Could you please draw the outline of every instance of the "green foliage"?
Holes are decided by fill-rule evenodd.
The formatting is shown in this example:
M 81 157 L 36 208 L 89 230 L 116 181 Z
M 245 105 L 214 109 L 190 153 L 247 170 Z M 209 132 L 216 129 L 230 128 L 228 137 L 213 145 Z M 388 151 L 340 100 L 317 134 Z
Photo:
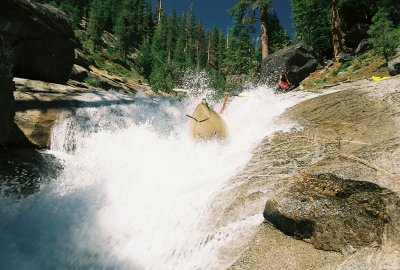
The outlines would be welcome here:
M 93 61 L 97 67 L 127 80 L 136 76 L 135 70 L 139 70 L 141 74 L 149 81 L 155 90 L 169 91 L 176 86 L 181 86 L 182 74 L 188 69 L 199 71 L 205 71 L 210 77 L 211 85 L 221 93 L 225 91 L 237 87 L 232 79 L 230 83 L 226 83 L 227 77 L 237 76 L 244 79 L 244 75 L 257 76 L 260 68 L 261 52 L 254 36 L 254 27 L 257 22 L 257 10 L 267 7 L 271 4 L 272 0 L 240 0 L 238 11 L 232 12 L 235 23 L 229 31 L 229 40 L 227 34 L 215 27 L 211 30 L 205 29 L 203 23 L 196 18 L 193 4 L 189 8 L 188 12 L 177 15 L 174 10 L 169 14 L 165 14 L 159 5 L 158 1 L 153 11 L 150 0 L 35 0 L 42 3 L 50 3 L 55 6 L 64 9 L 70 16 L 76 35 L 81 42 L 86 58 Z M 271 13 L 269 35 L 271 51 L 275 51 L 289 44 L 290 40 L 287 34 L 280 25 L 276 13 Z M 116 36 L 118 45 L 109 45 L 103 42 L 102 37 L 105 30 Z M 99 82 L 90 79 L 88 83 L 99 87 Z
M 152 21 L 151 20 L 151 12 L 148 10 L 150 5 L 142 0 L 122 0 L 120 11 L 118 14 L 114 28 L 114 31 L 118 39 L 118 46 L 120 51 L 123 55 L 125 59 L 129 53 L 132 49 L 137 47 L 145 39 L 149 39 L 151 28 Z
M 341 72 L 344 71 L 344 70 L 352 65 L 352 61 L 347 61 L 343 63 L 338 67 L 332 71 L 332 75 L 335 76 Z
M 83 81 L 86 83 L 94 87 L 100 88 L 101 86 L 101 82 L 99 80 L 92 78 L 87 78 Z
M 253 23 L 254 21 L 252 17 L 247 16 L 248 5 L 239 1 L 230 11 L 234 25 L 230 28 L 227 48 L 225 51 L 225 57 L 223 65 L 224 67 L 224 71 L 228 74 L 237 75 L 244 74 L 248 74 L 253 67 L 254 62 L 252 58 L 255 47 L 250 38 L 250 34 L 254 33 L 254 27 Z
M 152 89 L 156 91 L 161 90 L 166 91 L 164 92 L 169 92 L 173 89 L 174 85 L 174 83 L 171 77 L 168 73 L 164 65 L 157 65 L 152 71 L 150 75 L 150 81 L 152 85 Z
M 280 24 L 280 23 L 279 19 L 275 10 L 271 9 L 268 14 L 268 31 L 269 53 L 271 54 L 287 46 L 291 45 L 291 41 L 290 37 L 286 31 Z
M 322 55 L 328 58 L 332 55 L 332 33 L 330 9 L 330 0 L 291 0 L 293 25 L 296 29 L 296 33 L 295 36 L 297 41 L 303 42 L 311 47 Z
M 368 33 L 370 36 L 369 40 L 373 47 L 381 51 L 385 59 L 387 63 L 390 57 L 394 55 L 395 49 L 400 43 L 400 30 L 395 28 L 394 27 L 393 22 L 388 19 L 389 15 L 385 10 L 380 9 L 374 16 L 372 19 L 372 23 L 369 29 Z
M 135 62 L 140 69 L 142 75 L 147 79 L 149 80 L 152 69 L 153 63 L 152 59 L 151 46 L 148 41 L 144 41 L 140 46 L 138 52 L 138 54 L 135 60 Z
M 366 0 L 362 1 L 358 0 L 334 0 L 338 7 L 350 7 L 354 13 L 354 17 L 366 18 L 370 22 L 371 18 L 380 10 L 388 14 L 388 19 L 392 21 L 397 25 L 400 23 L 400 1 L 394 0 Z
M 101 0 L 92 0 L 91 5 L 91 7 L 89 15 L 88 28 L 87 30 L 90 37 L 93 43 L 94 47 L 95 50 L 99 49 L 102 43 L 101 37 L 102 33 L 105 28 L 106 17 L 105 14 L 105 6 L 103 1 Z

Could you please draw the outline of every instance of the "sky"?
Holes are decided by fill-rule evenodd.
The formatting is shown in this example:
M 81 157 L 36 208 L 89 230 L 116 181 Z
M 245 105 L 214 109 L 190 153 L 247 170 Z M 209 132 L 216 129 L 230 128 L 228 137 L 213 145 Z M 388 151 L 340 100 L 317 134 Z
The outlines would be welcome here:
M 197 19 L 201 19 L 206 28 L 212 29 L 213 25 L 217 25 L 219 29 L 223 29 L 226 31 L 227 28 L 232 25 L 231 18 L 227 11 L 231 7 L 238 1 L 236 0 L 162 0 L 165 9 L 168 15 L 174 6 L 178 14 L 183 11 L 186 13 L 189 9 L 190 4 L 193 2 L 195 14 Z M 292 26 L 291 13 L 291 8 L 288 0 L 273 0 L 273 8 L 276 10 L 282 26 L 286 29 L 292 38 L 295 31 Z M 153 0 L 153 7 L 157 1 L 157 0 Z

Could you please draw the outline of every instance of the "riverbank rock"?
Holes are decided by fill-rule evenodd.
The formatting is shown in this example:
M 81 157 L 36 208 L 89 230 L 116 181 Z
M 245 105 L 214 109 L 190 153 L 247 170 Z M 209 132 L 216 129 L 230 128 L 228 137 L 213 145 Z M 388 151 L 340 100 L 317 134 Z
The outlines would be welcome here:
M 286 125 L 292 122 L 293 128 L 264 139 L 253 152 L 253 156 L 246 167 L 230 180 L 230 184 L 213 203 L 213 222 L 222 227 L 260 217 L 259 225 L 247 229 L 246 233 L 252 235 L 240 248 L 234 241 L 223 253 L 237 259 L 227 269 L 298 269 L 302 270 L 315 269 L 355 270 L 368 269 L 399 269 L 400 263 L 400 104 L 400 78 L 392 78 L 378 82 L 364 80 L 343 84 L 330 89 L 314 90 L 324 94 L 304 101 L 289 109 L 277 120 Z M 268 220 L 263 221 L 263 209 Z
M 50 83 L 45 82 L 19 78 L 15 78 L 16 92 L 15 90 L 16 109 L 15 122 L 24 133 L 29 140 L 39 148 L 45 149 L 49 147 L 53 127 L 56 122 L 67 118 L 76 114 L 77 110 L 84 108 L 98 108 L 110 106 L 116 104 L 129 104 L 134 102 L 134 92 L 124 98 L 116 99 L 105 90 L 89 86 L 86 88 Z
M 64 83 L 68 80 L 75 57 L 74 50 L 78 45 L 66 14 L 60 10 L 48 5 L 44 5 L 25 0 L 9 0 L 0 2 L 0 32 L 11 46 L 15 55 L 14 64 L 14 76 L 46 81 L 51 82 Z
M 0 145 L 9 143 L 13 134 L 14 128 L 14 122 L 15 106 L 13 93 L 14 89 L 14 84 L 12 76 L 12 52 L 10 48 L 5 40 L 1 34 L 0 36 L 0 131 Z
M 81 66 L 74 64 L 72 68 L 71 73 L 69 79 L 74 80 L 80 82 L 84 82 L 88 77 L 89 79 L 90 74 L 89 70 Z
M 287 77 L 290 83 L 294 86 L 298 86 L 302 80 L 304 80 L 310 74 L 320 68 L 324 65 L 322 57 L 311 48 L 303 44 L 297 44 L 295 45 L 289 46 L 273 54 L 269 55 L 262 65 L 261 76 L 260 80 L 265 83 L 273 87 L 278 86 L 279 77 L 282 71 L 286 72 Z
M 351 251 L 355 248 L 370 245 L 381 245 L 385 227 L 389 219 L 387 212 L 388 205 L 397 199 L 390 190 L 382 188 L 373 183 L 342 178 L 330 173 L 324 173 L 315 175 L 308 175 L 295 182 L 286 190 L 267 201 L 263 214 L 265 219 L 269 221 L 286 234 L 299 239 L 307 239 L 318 249 L 342 252 Z
M 38 147 L 44 149 L 49 147 L 52 129 L 55 122 L 71 116 L 79 108 L 85 105 L 83 95 L 90 90 L 63 85 L 25 79 L 15 78 L 16 92 L 15 90 L 16 108 L 15 122 L 31 142 Z M 100 96 L 102 91 L 98 90 Z
M 392 77 L 393 76 L 400 74 L 400 53 L 397 57 L 388 62 L 388 65 L 389 73 Z
M 371 49 L 371 45 L 369 44 L 368 39 L 363 39 L 358 45 L 355 51 L 355 53 L 356 55 L 364 53 L 369 50 Z

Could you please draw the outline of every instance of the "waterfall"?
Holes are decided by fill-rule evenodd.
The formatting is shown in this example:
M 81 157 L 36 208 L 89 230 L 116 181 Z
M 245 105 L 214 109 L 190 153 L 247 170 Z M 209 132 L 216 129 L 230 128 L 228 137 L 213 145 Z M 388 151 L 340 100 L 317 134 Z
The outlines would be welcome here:
M 132 98 L 119 93 L 109 93 L 101 97 L 89 94 L 85 98 L 89 101 L 97 99 L 96 105 L 83 107 L 72 117 L 60 120 L 54 128 L 52 136 L 51 152 L 63 160 L 63 169 L 57 180 L 43 186 L 39 192 L 19 201 L 0 196 L 0 269 L 189 269 L 222 269 L 226 261 L 221 260 L 220 251 L 239 234 L 263 222 L 262 213 L 223 228 L 209 226 L 209 204 L 224 187 L 229 179 L 239 172 L 251 158 L 252 151 L 262 139 L 276 131 L 291 128 L 290 124 L 277 124 L 275 120 L 282 112 L 305 98 L 297 94 L 275 95 L 271 90 L 261 86 L 248 90 L 251 94 L 246 97 L 233 97 L 223 115 L 230 133 L 228 142 L 211 141 L 202 143 L 194 143 L 188 134 L 186 114 L 191 114 L 198 100 L 190 98 L 181 102 L 174 99 L 139 95 Z M 222 104 L 214 102 L 213 106 L 218 110 Z

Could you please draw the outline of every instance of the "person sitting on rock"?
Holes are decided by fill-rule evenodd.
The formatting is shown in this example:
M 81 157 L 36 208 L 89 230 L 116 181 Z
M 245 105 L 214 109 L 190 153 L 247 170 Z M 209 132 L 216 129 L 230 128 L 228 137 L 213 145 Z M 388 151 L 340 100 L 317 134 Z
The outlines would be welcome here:
M 289 90 L 289 85 L 290 83 L 287 78 L 285 72 L 282 72 L 280 76 L 279 82 L 279 86 L 277 90 L 280 91 L 281 91 L 285 92 Z

